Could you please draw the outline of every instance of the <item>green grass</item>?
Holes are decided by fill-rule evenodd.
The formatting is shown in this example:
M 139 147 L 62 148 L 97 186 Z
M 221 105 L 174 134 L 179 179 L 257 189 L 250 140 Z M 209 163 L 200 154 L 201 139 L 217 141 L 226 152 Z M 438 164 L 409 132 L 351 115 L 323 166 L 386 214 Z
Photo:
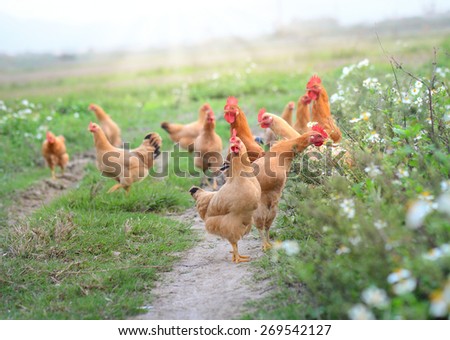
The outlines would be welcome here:
M 280 216 L 272 232 L 273 239 L 298 242 L 301 251 L 289 257 L 282 251 L 273 251 L 255 264 L 262 269 L 262 276 L 271 279 L 277 288 L 269 298 L 256 306 L 258 311 L 243 317 L 283 319 L 347 318 L 349 309 L 361 300 L 361 292 L 372 284 L 384 289 L 390 298 L 390 309 L 372 311 L 377 318 L 429 318 L 430 294 L 444 287 L 449 270 L 448 257 L 434 262 L 423 262 L 422 254 L 449 241 L 449 227 L 444 215 L 434 212 L 427 217 L 426 224 L 417 230 L 406 229 L 404 220 L 407 208 L 422 192 L 429 191 L 437 198 L 440 194 L 440 183 L 448 177 L 450 167 L 445 147 L 448 128 L 440 130 L 442 138 L 433 142 L 428 138 L 427 111 L 395 103 L 391 88 L 395 86 L 390 65 L 385 61 L 376 40 L 351 49 L 329 47 L 304 53 L 199 67 L 165 68 L 97 76 L 79 76 L 47 81 L 41 80 L 20 84 L 0 85 L 0 100 L 4 99 L 7 110 L 0 109 L 0 148 L 11 151 L 0 153 L 0 181 L 7 184 L 0 189 L 1 211 L 3 216 L 16 196 L 34 182 L 49 175 L 40 155 L 40 144 L 47 128 L 66 137 L 68 152 L 72 155 L 92 149 L 93 143 L 86 126 L 95 118 L 87 108 L 90 102 L 100 104 L 121 126 L 124 139 L 137 146 L 148 132 L 157 131 L 163 138 L 163 150 L 172 150 L 172 144 L 160 125 L 161 121 L 188 122 L 196 119 L 199 106 L 208 101 L 216 113 L 218 132 L 225 142 L 229 136 L 229 127 L 222 117 L 222 109 L 228 95 L 236 96 L 255 129 L 257 111 L 264 106 L 268 111 L 279 113 L 288 101 L 297 100 L 312 72 L 319 72 L 330 95 L 342 89 L 344 100 L 332 103 L 332 110 L 358 163 L 348 176 L 323 178 L 320 185 L 311 185 L 295 178 L 290 179 L 280 206 Z M 120 192 L 105 194 L 114 182 L 101 176 L 92 164 L 88 166 L 85 178 L 76 188 L 36 212 L 26 221 L 16 226 L 0 226 L 0 250 L 7 255 L 0 257 L 0 319 L 106 319 L 125 318 L 143 311 L 141 307 L 149 303 L 152 286 L 160 273 L 170 269 L 177 253 L 193 245 L 196 239 L 187 225 L 165 217 L 168 212 L 181 212 L 194 204 L 187 191 L 191 185 L 200 183 L 198 178 L 176 176 L 171 158 L 168 177 L 161 179 L 149 178 L 133 186 L 129 197 Z M 429 75 L 433 44 L 448 50 L 449 40 L 438 36 L 427 39 L 405 39 L 405 47 L 397 52 L 407 60 L 421 60 L 410 68 L 420 76 Z M 385 277 L 397 268 L 406 268 L 418 279 L 417 290 L 397 297 Z M 343 65 L 356 63 L 368 56 L 371 62 L 370 66 L 355 70 L 347 78 L 341 79 Z M 437 118 L 441 123 L 449 105 L 448 97 L 441 92 L 435 104 Z M 343 215 L 340 205 L 344 199 L 353 199 L 357 218 L 350 219 Z M 377 77 L 382 85 L 382 93 L 363 88 L 361 84 L 367 77 Z M 372 163 L 376 164 L 384 174 L 379 178 L 368 178 L 365 168 Z M 412 176 L 401 180 L 399 187 L 392 184 L 398 168 L 408 169 Z M 373 129 L 385 138 L 385 144 L 372 144 L 367 139 Z M 372 113 L 369 121 L 350 125 L 349 121 L 365 111 Z M 406 92 L 414 82 L 397 70 L 400 85 Z M 372 229 L 378 219 L 390 225 L 382 234 Z M 438 65 L 445 68 L 450 66 L 444 52 L 438 54 Z M 163 82 L 166 76 L 179 76 L 185 79 Z M 351 251 L 338 256 L 335 251 L 346 246 Z M 385 46 L 390 51 L 398 49 L 390 39 Z M 426 132 L 419 142 L 413 140 L 422 129 Z M 181 161 L 181 169 L 190 169 L 186 158 Z M 360 237 L 359 248 L 350 242 Z
M 186 193 L 189 179 L 181 186 L 163 180 L 147 179 L 133 187 L 129 196 L 119 193 L 109 195 L 105 193 L 113 182 L 101 177 L 91 165 L 79 187 L 36 212 L 30 219 L 11 227 L 0 246 L 9 253 L 1 259 L 1 278 L 0 294 L 2 298 L 1 319 L 121 319 L 145 311 L 140 308 L 149 303 L 151 287 L 161 271 L 169 271 L 177 257 L 173 255 L 191 246 L 196 240 L 187 223 L 176 222 L 161 215 L 171 211 L 180 211 L 190 205 L 189 197 Z

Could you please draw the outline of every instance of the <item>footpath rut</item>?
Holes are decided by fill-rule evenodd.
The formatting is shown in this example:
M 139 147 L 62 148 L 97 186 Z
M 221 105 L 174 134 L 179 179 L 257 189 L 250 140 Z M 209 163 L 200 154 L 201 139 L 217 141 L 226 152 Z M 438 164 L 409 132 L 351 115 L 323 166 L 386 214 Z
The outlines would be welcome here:
M 145 314 L 139 315 L 135 319 L 172 320 L 220 320 L 239 319 L 244 312 L 248 310 L 247 303 L 263 298 L 270 289 L 268 281 L 262 281 L 255 283 L 254 276 L 256 269 L 249 263 L 235 264 L 231 262 L 231 246 L 227 241 L 206 232 L 203 222 L 198 215 L 194 207 L 175 217 L 183 221 L 193 221 L 193 230 L 200 234 L 201 240 L 198 244 L 183 254 L 181 260 L 175 264 L 172 271 L 163 273 L 152 292 L 154 299 L 150 306 L 144 306 L 149 311 Z M 254 230 L 238 243 L 240 254 L 251 256 L 252 261 L 263 255 L 258 233 Z

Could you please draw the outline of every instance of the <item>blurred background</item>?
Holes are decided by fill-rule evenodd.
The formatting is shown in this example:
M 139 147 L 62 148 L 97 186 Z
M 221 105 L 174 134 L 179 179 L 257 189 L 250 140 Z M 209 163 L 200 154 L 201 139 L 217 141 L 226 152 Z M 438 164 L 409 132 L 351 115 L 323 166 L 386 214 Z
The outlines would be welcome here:
M 450 2 L 446 0 L 411 0 L 389 1 L 322 0 L 310 1 L 276 0 L 247 1 L 231 0 L 221 3 L 204 0 L 183 1 L 169 0 L 163 2 L 136 0 L 123 1 L 89 0 L 69 1 L 43 0 L 38 2 L 30 0 L 14 1 L 2 0 L 0 4 L 0 83 L 21 82 L 33 79 L 61 77 L 72 74 L 99 74 L 113 71 L 129 71 L 170 66 L 199 65 L 237 60 L 244 58 L 265 59 L 282 55 L 289 58 L 271 62 L 271 67 L 311 67 L 316 70 L 325 65 L 311 62 L 311 54 L 305 57 L 305 52 L 329 50 L 340 51 L 344 55 L 372 48 L 377 41 L 376 35 L 389 46 L 389 42 L 407 47 L 408 37 L 415 38 L 422 35 L 448 36 L 450 29 Z M 301 63 L 291 61 L 296 54 L 304 57 Z M 334 66 L 339 65 L 339 58 L 334 58 Z M 45 69 L 44 73 L 36 72 Z

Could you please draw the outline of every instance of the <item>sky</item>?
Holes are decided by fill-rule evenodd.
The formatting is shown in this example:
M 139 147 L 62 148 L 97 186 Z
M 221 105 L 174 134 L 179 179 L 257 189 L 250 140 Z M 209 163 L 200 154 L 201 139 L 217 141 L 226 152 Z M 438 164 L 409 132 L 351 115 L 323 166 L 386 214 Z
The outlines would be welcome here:
M 219 37 L 237 36 L 245 38 L 250 38 L 273 32 L 278 27 L 291 24 L 297 20 L 311 20 L 323 18 L 333 18 L 343 25 L 364 24 L 373 24 L 384 19 L 391 19 L 440 13 L 450 10 L 449 0 L 270 0 L 228 0 L 224 1 L 202 0 L 161 0 L 157 1 L 141 0 L 0 0 L 0 53 L 13 54 L 27 52 L 77 53 L 92 49 L 99 51 L 123 49 L 140 49 L 152 47 L 169 47 L 192 44 Z

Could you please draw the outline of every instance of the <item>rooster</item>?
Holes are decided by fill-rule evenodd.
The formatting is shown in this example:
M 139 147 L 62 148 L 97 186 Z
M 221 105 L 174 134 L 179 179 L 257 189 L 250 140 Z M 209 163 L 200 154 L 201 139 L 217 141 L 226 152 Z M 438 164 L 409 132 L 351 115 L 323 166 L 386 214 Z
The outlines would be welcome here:
M 141 145 L 133 150 L 126 150 L 115 147 L 108 141 L 104 132 L 99 125 L 91 122 L 89 125 L 89 131 L 93 134 L 96 151 L 97 167 L 104 176 L 112 178 L 119 183 L 109 189 L 108 193 L 114 192 L 118 189 L 123 188 L 128 194 L 132 184 L 143 180 L 148 174 L 154 163 L 154 159 L 160 154 L 161 140 L 160 136 L 156 133 L 150 133 L 146 135 Z
M 255 161 L 252 165 L 255 170 L 256 176 L 261 188 L 261 200 L 259 201 L 257 210 L 253 213 L 254 222 L 260 234 L 262 241 L 262 249 L 266 250 L 271 248 L 269 233 L 272 224 L 277 214 L 278 204 L 287 179 L 287 174 L 290 170 L 291 164 L 295 155 L 304 151 L 310 145 L 321 146 L 328 137 L 326 133 L 320 126 L 316 125 L 308 132 L 300 136 L 291 139 L 279 141 L 271 147 L 269 152 L 263 157 Z
M 55 172 L 55 166 L 59 166 L 61 169 L 62 175 L 64 174 L 64 170 L 68 163 L 69 159 L 68 153 L 66 151 L 65 140 L 62 135 L 56 137 L 52 132 L 48 131 L 45 139 L 42 145 L 42 154 L 48 165 L 51 171 L 52 179 L 56 179 Z
M 307 84 L 307 94 L 309 98 L 313 101 L 312 108 L 312 121 L 318 123 L 323 126 L 331 138 L 335 143 L 339 143 L 342 138 L 342 135 L 340 130 L 335 123 L 331 114 L 329 101 L 327 93 L 325 89 L 322 85 L 321 79 L 317 75 L 313 75 L 310 79 Z
M 260 145 L 256 142 L 254 138 L 245 115 L 238 105 L 238 100 L 234 97 L 229 97 L 224 108 L 224 115 L 225 119 L 230 125 L 230 131 L 236 130 L 237 135 L 244 144 L 247 150 L 249 159 L 252 162 L 264 155 L 264 151 Z
M 117 147 L 121 147 L 122 145 L 121 132 L 119 127 L 103 109 L 99 106 L 95 104 L 90 104 L 88 109 L 94 112 L 99 122 L 99 124 L 108 139 L 113 146 Z
M 180 147 L 191 152 L 194 150 L 194 140 L 198 137 L 203 126 L 208 112 L 212 111 L 211 107 L 207 102 L 200 107 L 197 121 L 187 124 L 178 124 L 166 122 L 161 123 L 161 127 L 169 134 L 169 138 L 175 143 L 179 143 Z
M 232 260 L 234 263 L 249 262 L 249 256 L 239 254 L 237 243 L 242 237 L 250 232 L 252 225 L 252 216 L 257 207 L 261 197 L 261 189 L 257 179 L 253 174 L 253 169 L 250 164 L 247 154 L 247 150 L 242 140 L 238 136 L 234 128 L 230 141 L 230 171 L 231 175 L 223 186 L 216 192 L 208 192 L 203 190 L 198 187 L 192 187 L 189 191 L 196 202 L 196 208 L 200 216 L 205 223 L 206 230 L 210 233 L 217 235 L 228 240 L 232 247 Z

